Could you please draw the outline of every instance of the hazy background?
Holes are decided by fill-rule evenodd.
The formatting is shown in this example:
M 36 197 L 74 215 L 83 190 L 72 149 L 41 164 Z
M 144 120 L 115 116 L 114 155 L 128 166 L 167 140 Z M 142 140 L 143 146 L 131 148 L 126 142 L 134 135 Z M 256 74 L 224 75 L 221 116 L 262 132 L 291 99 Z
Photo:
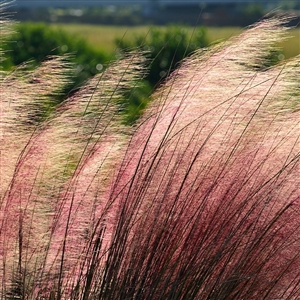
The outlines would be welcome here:
M 95 24 L 124 25 L 156 24 L 163 25 L 171 23 L 183 24 L 195 26 L 197 25 L 216 26 L 246 26 L 256 21 L 264 15 L 273 10 L 280 11 L 288 11 L 299 16 L 300 4 L 300 0 L 258 0 L 254 1 L 244 0 L 139 0 L 133 1 L 121 0 L 117 1 L 93 0 L 77 1 L 55 0 L 16 0 L 11 5 L 11 10 L 16 12 L 15 17 L 19 20 L 43 21 L 48 22 L 71 22 Z M 299 19 L 293 23 L 294 25 L 299 24 Z

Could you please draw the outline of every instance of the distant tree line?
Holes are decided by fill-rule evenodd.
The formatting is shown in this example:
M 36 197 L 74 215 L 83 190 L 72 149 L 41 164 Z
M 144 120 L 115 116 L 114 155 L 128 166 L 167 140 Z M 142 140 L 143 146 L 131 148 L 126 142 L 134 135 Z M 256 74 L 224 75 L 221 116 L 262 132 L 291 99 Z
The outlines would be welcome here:
M 198 25 L 221 26 L 246 26 L 255 22 L 269 12 L 271 8 L 289 10 L 295 10 L 300 9 L 299 1 L 285 1 L 278 7 L 268 7 L 259 2 L 255 2 L 246 4 L 213 4 L 202 6 L 198 4 L 181 6 L 171 5 L 166 6 L 153 3 L 153 6 L 145 7 L 136 5 L 120 7 L 116 6 L 85 8 L 59 8 L 17 9 L 14 15 L 14 18 L 21 21 L 30 21 L 61 22 L 65 23 L 70 22 L 115 25 L 129 25 L 154 24 L 160 25 L 173 24 Z

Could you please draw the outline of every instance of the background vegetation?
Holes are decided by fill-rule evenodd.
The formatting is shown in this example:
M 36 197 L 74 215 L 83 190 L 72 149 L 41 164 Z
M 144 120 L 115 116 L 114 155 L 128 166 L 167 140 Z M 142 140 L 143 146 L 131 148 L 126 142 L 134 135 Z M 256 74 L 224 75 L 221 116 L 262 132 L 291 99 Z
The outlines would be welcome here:
M 296 11 L 300 9 L 299 1 L 295 0 L 271 1 L 252 1 L 237 3 L 220 3 L 208 3 L 200 5 L 197 3 L 189 3 L 185 5 L 179 5 L 171 1 L 165 5 L 156 0 L 147 3 L 150 5 L 139 5 L 139 1 L 136 1 L 136 5 L 131 4 L 129 6 L 130 1 L 124 1 L 124 6 L 116 5 L 103 6 L 87 7 L 83 6 L 83 3 L 73 3 L 71 7 L 61 5 L 61 7 L 45 8 L 28 8 L 18 9 L 15 17 L 20 21 L 44 21 L 48 23 L 71 23 L 126 26 L 157 25 L 181 24 L 191 26 L 203 25 L 208 26 L 245 26 L 250 25 L 260 19 L 271 11 L 288 10 Z
M 43 23 L 34 23 L 28 22 L 17 24 L 14 29 L 15 33 L 8 38 L 5 47 L 6 58 L 2 67 L 7 70 L 29 61 L 28 68 L 34 68 L 51 55 L 68 55 L 70 61 L 73 65 L 71 72 L 71 83 L 67 86 L 62 94 L 56 97 L 58 102 L 65 98 L 68 94 L 72 93 L 89 78 L 102 71 L 108 62 L 119 58 L 127 52 L 136 49 L 142 51 L 148 60 L 148 71 L 135 89 L 131 91 L 124 91 L 124 96 L 120 103 L 120 108 L 124 113 L 124 122 L 131 125 L 138 117 L 149 101 L 149 96 L 154 87 L 158 85 L 164 77 L 174 69 L 182 59 L 188 56 L 197 49 L 211 45 L 227 39 L 243 30 L 237 27 L 225 27 L 219 28 L 207 27 L 198 27 L 194 28 L 182 26 L 138 26 L 134 27 L 118 26 L 107 26 L 75 24 L 61 24 L 51 25 Z M 285 58 L 296 56 L 300 51 L 300 29 L 295 29 L 290 31 L 290 37 L 278 45 L 282 50 L 276 50 L 269 59 L 271 65 Z
M 72 23 L 74 24 L 57 24 L 47 25 L 56 29 L 61 29 L 70 34 L 82 38 L 91 46 L 97 49 L 104 49 L 110 53 L 114 53 L 116 49 L 116 39 L 124 39 L 131 42 L 135 39 L 136 36 L 142 36 L 146 39 L 149 31 L 153 26 L 108 26 L 100 25 L 78 24 Z M 240 33 L 243 29 L 242 27 L 205 27 L 206 35 L 209 44 L 213 44 L 227 39 Z M 288 33 L 288 38 L 278 46 L 282 47 L 282 51 L 286 58 L 293 57 L 300 53 L 300 46 L 299 42 L 300 36 L 300 28 L 290 29 Z M 183 27 L 189 37 L 193 35 L 194 27 Z M 166 26 L 154 26 L 161 30 L 165 30 Z
M 29 68 L 34 68 L 47 59 L 48 56 L 63 55 L 68 55 L 70 61 L 73 65 L 72 84 L 66 88 L 66 93 L 82 83 L 102 70 L 103 64 L 109 60 L 109 55 L 105 49 L 92 47 L 84 39 L 71 34 L 60 28 L 52 28 L 44 23 L 33 23 L 30 22 L 17 24 L 14 29 L 14 33 L 7 39 L 4 48 L 6 59 L 3 63 L 3 68 L 7 70 L 26 62 Z

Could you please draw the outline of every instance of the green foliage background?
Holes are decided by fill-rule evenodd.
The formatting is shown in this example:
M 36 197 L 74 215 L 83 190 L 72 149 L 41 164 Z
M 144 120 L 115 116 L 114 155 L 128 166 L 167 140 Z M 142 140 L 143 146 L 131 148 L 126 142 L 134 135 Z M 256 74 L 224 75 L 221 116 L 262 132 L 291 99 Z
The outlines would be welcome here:
M 149 73 L 146 78 L 153 87 L 163 78 L 167 76 L 170 72 L 174 70 L 179 62 L 197 49 L 209 46 L 208 45 L 208 40 L 206 30 L 203 26 L 195 29 L 191 36 L 186 27 L 179 26 L 168 26 L 163 29 L 154 27 L 150 29 L 146 36 L 143 34 L 137 35 L 132 39 L 116 39 L 116 43 L 122 51 L 127 51 L 135 48 L 139 48 L 148 53 L 148 57 L 151 62 Z
M 208 40 L 205 27 L 197 27 L 191 36 L 190 33 L 185 27 L 177 26 L 168 26 L 164 28 L 151 27 L 146 35 L 144 34 L 138 34 L 131 38 L 116 38 L 116 44 L 121 51 L 125 53 L 134 49 L 140 49 L 148 59 L 149 63 L 149 73 L 146 75 L 141 87 L 132 92 L 129 100 L 129 104 L 126 108 L 126 123 L 132 124 L 139 116 L 147 104 L 150 91 L 155 87 L 169 74 L 174 70 L 181 60 L 188 56 L 197 49 L 208 46 Z
M 63 55 L 68 54 L 70 61 L 74 66 L 74 72 L 72 75 L 73 84 L 69 89 L 82 84 L 86 80 L 97 73 L 109 59 L 109 55 L 103 50 L 96 50 L 88 45 L 86 41 L 73 35 L 71 35 L 60 29 L 54 29 L 43 23 L 32 23 L 28 22 L 17 24 L 13 33 L 6 42 L 6 46 L 4 50 L 6 54 L 6 59 L 3 63 L 3 67 L 7 70 L 22 63 L 30 61 L 30 67 L 34 68 L 49 56 L 58 55 Z
M 29 68 L 33 68 L 52 55 L 67 55 L 73 66 L 71 74 L 72 84 L 66 87 L 61 96 L 56 98 L 56 104 L 83 84 L 89 78 L 103 70 L 108 62 L 132 50 L 140 49 L 147 56 L 148 66 L 148 72 L 140 83 L 133 90 L 125 91 L 123 99 L 120 103 L 120 108 L 124 113 L 124 123 L 131 124 L 139 117 L 149 100 L 149 96 L 154 88 L 171 72 L 176 68 L 182 59 L 188 56 L 199 48 L 206 47 L 213 42 L 232 35 L 232 31 L 242 30 L 230 28 L 226 31 L 223 27 L 219 29 L 199 27 L 194 28 L 176 25 L 143 28 L 135 27 L 131 28 L 96 26 L 86 28 L 80 24 L 80 29 L 84 31 L 84 35 L 80 33 L 77 25 L 69 26 L 57 25 L 53 26 L 43 23 L 24 22 L 17 24 L 14 28 L 14 33 L 6 40 L 5 52 L 6 60 L 2 63 L 4 70 L 10 70 L 23 63 L 30 61 Z M 266 67 L 278 62 L 281 52 L 276 51 L 268 57 Z M 284 48 L 295 49 L 295 41 L 299 35 L 299 31 L 292 31 L 297 36 Z M 113 46 L 106 40 L 115 41 Z M 122 30 L 128 33 L 122 35 Z
M 105 49 L 97 49 L 88 44 L 83 38 L 76 37 L 59 28 L 53 28 L 44 23 L 34 23 L 26 22 L 18 24 L 14 29 L 14 32 L 6 42 L 6 59 L 3 65 L 6 70 L 12 69 L 15 66 L 30 61 L 29 67 L 33 68 L 52 55 L 69 55 L 70 60 L 74 67 L 71 76 L 73 83 L 67 87 L 62 96 L 63 98 L 85 82 L 89 78 L 101 71 L 109 60 L 115 59 L 115 54 L 106 52 Z M 124 122 L 131 125 L 139 116 L 149 100 L 149 96 L 153 88 L 167 75 L 172 71 L 181 60 L 197 49 L 208 45 L 208 41 L 205 28 L 201 27 L 196 29 L 192 35 L 186 28 L 178 26 L 168 26 L 164 28 L 154 28 L 150 29 L 147 35 L 140 34 L 130 38 L 116 39 L 115 44 L 120 53 L 126 54 L 129 50 L 139 49 L 147 56 L 149 64 L 148 66 L 149 72 L 136 88 L 130 91 L 124 91 L 124 97 L 120 104 L 120 108 L 124 113 Z

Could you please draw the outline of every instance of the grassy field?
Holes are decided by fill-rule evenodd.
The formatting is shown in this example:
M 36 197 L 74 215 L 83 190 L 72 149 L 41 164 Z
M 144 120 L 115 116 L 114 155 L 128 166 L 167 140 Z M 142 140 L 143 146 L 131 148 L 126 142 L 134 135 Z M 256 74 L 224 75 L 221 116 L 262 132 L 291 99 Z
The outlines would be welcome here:
M 87 40 L 89 44 L 96 48 L 105 50 L 110 53 L 116 50 L 115 38 L 132 38 L 136 35 L 143 34 L 146 36 L 150 26 L 139 26 L 135 27 L 117 26 L 86 25 L 78 24 L 58 24 L 51 26 L 61 28 L 70 33 L 83 38 Z M 290 38 L 279 45 L 283 50 L 285 58 L 293 57 L 300 53 L 300 29 L 294 29 L 290 31 Z M 244 29 L 236 27 L 221 27 L 223 28 L 209 27 L 207 30 L 209 40 L 212 44 L 219 41 L 225 40 L 241 32 Z M 192 33 L 194 28 L 187 28 Z
M 51 57 L 32 70 L 23 65 L 10 72 L 0 72 L 0 300 L 24 299 L 72 300 L 117 299 L 164 300 L 185 299 L 192 300 L 235 299 L 300 300 L 300 112 L 299 89 L 300 57 L 283 67 L 263 68 L 248 68 L 273 49 L 273 41 L 279 40 L 281 31 L 274 20 L 254 29 L 255 33 L 246 31 L 231 44 L 206 53 L 205 59 L 197 55 L 186 59 L 169 80 L 161 83 L 159 90 L 152 95 L 151 103 L 135 126 L 123 126 L 120 104 L 131 101 L 144 73 L 144 59 L 139 55 L 127 56 L 112 64 L 83 87 L 58 104 L 56 97 L 70 82 L 70 65 L 64 57 Z M 118 28 L 96 32 L 92 29 L 81 36 L 89 37 L 89 42 L 104 47 L 117 36 L 122 36 L 126 30 Z M 49 105 L 53 106 L 50 117 L 43 118 Z M 216 30 L 215 40 L 223 37 L 221 30 Z M 53 37 L 46 34 L 45 43 Z M 93 60 L 91 51 L 86 60 Z

